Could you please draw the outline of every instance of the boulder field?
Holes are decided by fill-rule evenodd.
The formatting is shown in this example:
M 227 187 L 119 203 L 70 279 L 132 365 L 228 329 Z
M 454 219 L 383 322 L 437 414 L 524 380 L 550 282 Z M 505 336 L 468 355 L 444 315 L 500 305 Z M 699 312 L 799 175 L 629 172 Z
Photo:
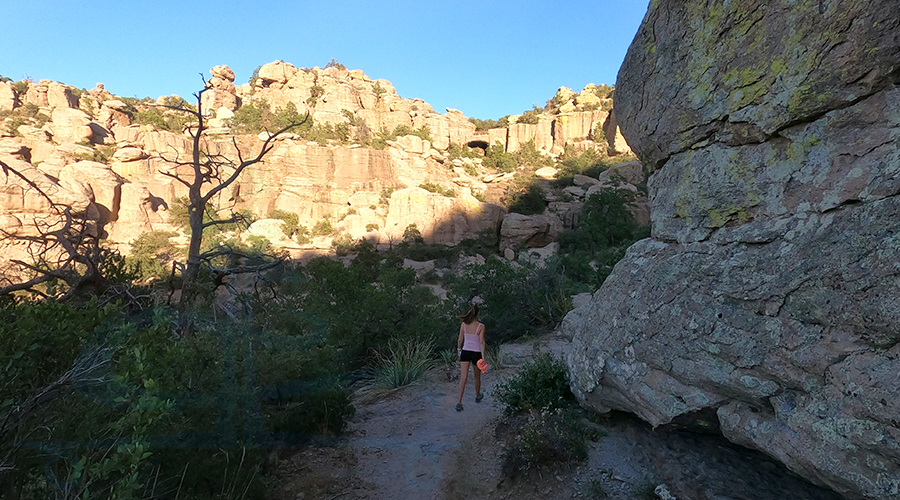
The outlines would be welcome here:
M 851 498 L 900 499 L 900 158 L 900 11 L 893 0 L 877 0 L 863 4 L 840 0 L 748 2 L 683 0 L 653 0 L 618 75 L 615 109 L 623 135 L 639 157 L 655 171 L 649 181 L 652 236 L 634 245 L 588 304 L 570 313 L 562 328 L 574 341 L 569 360 L 574 391 L 584 405 L 602 412 L 613 409 L 633 412 L 654 426 L 690 424 L 709 414 L 727 439 L 775 457 L 801 476 Z

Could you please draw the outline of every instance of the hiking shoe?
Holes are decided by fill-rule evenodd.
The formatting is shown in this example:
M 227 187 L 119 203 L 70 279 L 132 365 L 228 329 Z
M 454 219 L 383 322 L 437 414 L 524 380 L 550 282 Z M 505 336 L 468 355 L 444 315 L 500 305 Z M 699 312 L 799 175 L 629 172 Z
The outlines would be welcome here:
M 480 393 L 476 396 L 475 401 L 476 403 L 480 403 L 483 399 L 484 398 L 484 394 L 482 393 Z
M 458 411 L 463 411 L 463 405 L 460 403 L 458 403 L 455 408 L 457 412 Z

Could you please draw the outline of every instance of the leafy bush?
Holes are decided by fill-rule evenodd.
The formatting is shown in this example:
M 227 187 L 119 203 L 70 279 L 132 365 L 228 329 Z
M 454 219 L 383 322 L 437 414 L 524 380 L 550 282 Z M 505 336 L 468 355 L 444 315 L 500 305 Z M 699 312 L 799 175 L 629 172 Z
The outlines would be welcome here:
M 502 172 L 512 172 L 517 168 L 518 164 L 515 154 L 507 153 L 504 146 L 498 142 L 488 148 L 483 162 L 483 166 L 490 169 Z
M 595 290 L 611 272 L 614 265 L 622 258 L 627 247 L 639 239 L 649 236 L 649 227 L 638 225 L 628 207 L 634 199 L 634 194 L 629 190 L 607 188 L 591 195 L 582 207 L 578 229 L 561 234 L 559 238 L 561 259 L 567 276 L 576 281 L 588 284 Z
M 526 111 L 516 119 L 516 123 L 529 124 L 536 124 L 540 121 L 540 117 L 542 113 L 542 110 L 536 107 L 531 110 Z
M 326 69 L 334 67 L 340 70 L 346 70 L 347 68 L 346 66 L 338 61 L 334 58 L 332 58 L 327 64 L 326 62 L 325 69 Z
M 377 100 L 380 100 L 382 97 L 387 91 L 379 84 L 381 83 L 376 81 L 373 86 L 372 90 Z
M 303 123 L 291 131 L 302 136 L 310 131 L 313 126 L 312 118 L 305 115 L 301 115 L 293 102 L 288 102 L 284 108 L 276 108 L 273 112 L 268 102 L 260 99 L 254 99 L 246 101 L 235 111 L 232 121 L 232 125 L 236 133 L 251 134 L 257 134 L 263 131 L 275 132 L 293 123 Z
M 612 99 L 614 91 L 614 87 L 604 84 L 595 87 L 594 92 L 600 99 Z
M 185 126 L 195 119 L 192 115 L 182 112 L 154 107 L 149 108 L 135 112 L 132 117 L 133 122 L 142 125 L 149 125 L 159 130 L 163 130 L 181 133 Z
M 499 120 L 487 119 L 489 120 L 482 120 L 474 118 L 469 118 L 469 121 L 476 126 L 476 131 L 484 131 L 492 129 L 503 128 L 508 128 L 508 117 L 504 116 Z
M 582 460 L 587 457 L 587 440 L 593 437 L 591 431 L 584 422 L 569 386 L 568 368 L 561 360 L 546 352 L 539 354 L 526 364 L 513 376 L 497 385 L 493 392 L 494 398 L 503 405 L 506 426 L 511 427 L 512 443 L 504 452 L 501 470 L 506 477 L 514 477 L 524 471 L 546 465 L 554 466 L 571 461 Z
M 456 197 L 455 191 L 451 189 L 446 189 L 439 185 L 432 183 L 424 183 L 417 186 L 419 187 L 433 193 L 440 194 L 447 197 Z
M 304 266 L 280 278 L 284 284 L 275 298 L 265 301 L 266 314 L 293 317 L 298 310 L 321 319 L 322 325 L 328 325 L 327 344 L 339 350 L 341 358 L 331 363 L 346 371 L 362 368 L 368 357 L 394 339 L 399 342 L 414 339 L 422 342 L 431 341 L 442 347 L 454 341 L 452 325 L 442 319 L 437 297 L 427 288 L 416 285 L 415 270 L 402 268 L 402 258 L 378 254 L 370 244 L 362 243 L 355 247 L 356 257 L 347 265 L 325 257 L 313 259 Z M 335 307 L 336 303 L 354 307 Z
M 299 224 L 299 217 L 296 213 L 284 211 L 279 209 L 275 209 L 270 212 L 268 216 L 270 218 L 282 220 L 284 224 L 283 224 L 282 229 L 285 235 L 289 238 L 296 234 L 301 234 L 301 227 Z
M 183 252 L 177 249 L 170 239 L 178 234 L 174 232 L 157 230 L 142 234 L 131 243 L 131 255 L 126 258 L 131 264 L 137 266 L 140 274 L 144 280 L 152 277 L 159 278 L 164 278 L 170 274 L 172 261 L 183 256 Z
M 601 144 L 605 147 L 608 147 L 608 141 L 606 137 L 602 122 L 598 122 L 595 126 L 592 131 L 591 136 L 592 141 L 596 143 Z
M 572 408 L 551 412 L 533 412 L 512 418 L 507 416 L 506 421 L 511 421 L 511 427 L 515 428 L 515 436 L 511 444 L 502 452 L 501 472 L 505 477 L 514 478 L 527 471 L 542 467 L 558 468 L 569 462 L 586 460 L 590 433 L 582 421 L 580 412 Z
M 314 236 L 326 236 L 331 234 L 334 232 L 334 228 L 331 223 L 329 219 L 322 219 L 313 226 L 311 233 Z
M 504 413 L 508 415 L 519 411 L 552 411 L 566 408 L 574 402 L 574 396 L 569 387 L 568 369 L 563 361 L 546 352 L 539 354 L 527 363 L 513 376 L 497 385 L 492 395 L 504 406 Z
M 558 179 L 570 178 L 576 174 L 585 175 L 595 178 L 609 167 L 605 156 L 593 148 L 590 148 L 582 152 L 578 153 L 571 147 L 567 147 L 561 157 L 561 162 L 559 166 Z
M 546 195 L 542 188 L 536 184 L 531 184 L 523 191 L 513 193 L 508 199 L 508 208 L 509 212 L 518 213 L 525 215 L 529 215 L 542 214 L 548 204 L 545 199 Z
M 314 107 L 318 100 L 318 98 L 324 95 L 325 90 L 324 87 L 318 85 L 314 85 L 310 87 L 310 97 L 306 101 L 307 105 Z
M 530 140 L 519 144 L 519 148 L 516 154 L 517 164 L 535 169 L 546 166 L 554 166 L 555 164 L 553 160 L 548 156 L 543 154 L 537 150 L 534 140 Z
M 452 304 L 466 304 L 476 295 L 482 299 L 482 318 L 489 336 L 489 342 L 505 342 L 555 326 L 569 309 L 572 303 L 563 290 L 562 276 L 555 264 L 549 263 L 541 269 L 529 266 L 513 267 L 506 261 L 491 254 L 483 265 L 470 265 L 450 286 L 448 297 Z
M 450 143 L 447 153 L 449 160 L 460 158 L 479 158 L 483 156 L 466 145 L 462 144 Z

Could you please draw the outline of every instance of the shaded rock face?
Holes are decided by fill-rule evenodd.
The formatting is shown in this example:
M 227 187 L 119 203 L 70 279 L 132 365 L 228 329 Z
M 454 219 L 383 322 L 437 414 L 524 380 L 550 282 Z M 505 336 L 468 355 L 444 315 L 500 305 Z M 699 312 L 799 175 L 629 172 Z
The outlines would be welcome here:
M 844 1 L 810 2 L 774 1 L 751 6 L 730 2 L 654 0 L 627 55 L 617 81 L 616 110 L 622 132 L 638 155 L 657 170 L 649 181 L 653 236 L 634 245 L 590 302 L 563 324 L 574 345 L 569 361 L 574 391 L 585 405 L 601 411 L 615 409 L 633 412 L 655 426 L 714 409 L 722 432 L 730 441 L 765 452 L 812 482 L 830 487 L 848 498 L 899 498 L 900 486 L 900 254 L 900 22 L 895 2 L 880 0 L 861 5 Z

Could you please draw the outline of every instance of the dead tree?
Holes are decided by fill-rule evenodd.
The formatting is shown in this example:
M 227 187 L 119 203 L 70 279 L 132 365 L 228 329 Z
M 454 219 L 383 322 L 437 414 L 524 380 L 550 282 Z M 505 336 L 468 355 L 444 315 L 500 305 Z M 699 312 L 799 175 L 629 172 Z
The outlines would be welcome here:
M 187 259 L 182 270 L 181 296 L 178 304 L 183 310 L 192 302 L 197 293 L 197 279 L 202 268 L 207 266 L 219 283 L 227 276 L 241 273 L 262 271 L 262 267 L 245 268 L 240 266 L 226 269 L 216 269 L 212 267 L 212 257 L 221 250 L 216 250 L 213 254 L 201 252 L 203 229 L 213 226 L 241 222 L 241 215 L 232 213 L 227 219 L 204 220 L 207 209 L 214 197 L 234 183 L 247 167 L 259 163 L 274 147 L 279 136 L 305 123 L 309 118 L 308 112 L 300 122 L 293 122 L 267 136 L 256 155 L 245 159 L 234 136 L 232 142 L 238 157 L 234 159 L 204 151 L 203 134 L 208 129 L 202 107 L 202 95 L 211 88 L 204 79 L 204 88 L 194 95 L 197 102 L 196 110 L 182 106 L 163 106 L 169 109 L 191 114 L 196 120 L 196 125 L 189 127 L 188 132 L 192 139 L 191 159 L 181 159 L 177 154 L 172 157 L 161 156 L 172 167 L 167 170 L 160 170 L 160 173 L 184 185 L 188 189 L 187 206 L 191 234 Z M 189 173 L 183 174 L 185 168 Z
M 17 177 L 50 203 L 51 213 L 33 220 L 34 227 L 31 235 L 14 235 L 0 227 L 0 237 L 25 244 L 29 255 L 29 262 L 16 258 L 10 261 L 18 268 L 19 274 L 14 274 L 16 269 L 7 269 L 5 274 L 0 277 L 0 295 L 21 291 L 45 297 L 51 296 L 58 300 L 67 300 L 77 295 L 99 295 L 108 289 L 110 284 L 106 278 L 104 266 L 112 260 L 114 253 L 101 247 L 96 222 L 89 219 L 83 214 L 74 212 L 72 207 L 57 203 L 32 180 L 4 162 L 0 161 L 0 173 Z M 61 286 L 47 288 L 54 281 Z

